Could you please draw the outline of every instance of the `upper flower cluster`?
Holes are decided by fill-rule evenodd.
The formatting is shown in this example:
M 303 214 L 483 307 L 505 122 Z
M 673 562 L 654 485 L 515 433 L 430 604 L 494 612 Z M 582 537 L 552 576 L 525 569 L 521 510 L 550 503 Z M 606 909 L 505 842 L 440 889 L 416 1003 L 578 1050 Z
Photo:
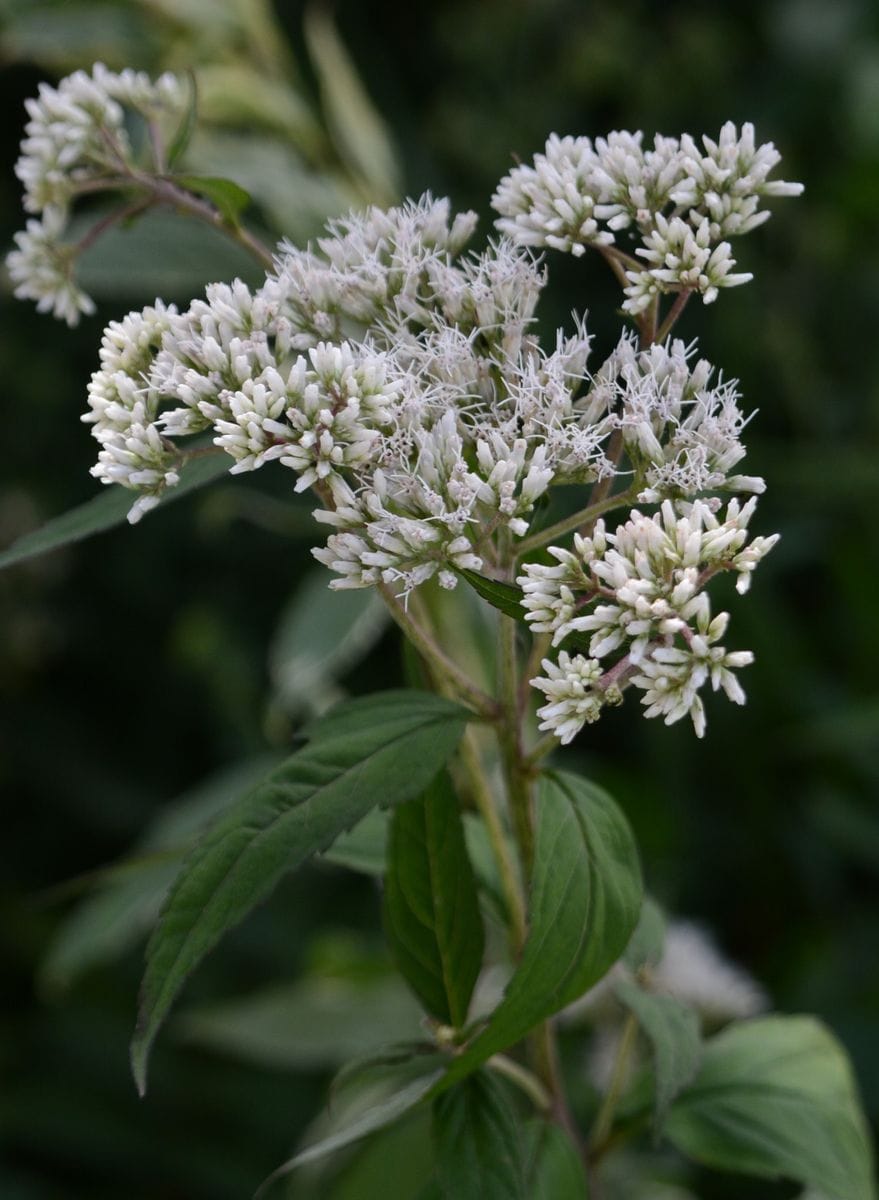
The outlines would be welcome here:
M 636 243 L 626 274 L 624 309 L 634 315 L 643 311 L 660 292 L 697 291 L 707 304 L 715 299 L 720 288 L 746 283 L 752 275 L 735 271 L 728 238 L 750 232 L 771 215 L 759 206 L 764 198 L 799 195 L 803 185 L 767 178 L 781 159 L 772 143 L 756 145 L 753 125 L 745 123 L 740 132 L 728 121 L 716 141 L 703 136 L 701 148 L 688 133 L 678 138 L 655 135 L 652 147 L 644 147 L 642 133 L 614 132 L 601 139 L 550 136 L 543 153 L 535 156 L 534 165 L 518 165 L 500 183 L 491 203 L 499 214 L 498 228 L 520 245 L 558 249 L 580 255 L 587 246 L 609 247 L 625 232 L 624 248 Z
M 721 517 L 722 494 L 763 492 L 763 479 L 739 473 L 746 422 L 734 381 L 723 381 L 691 345 L 656 334 L 656 293 L 699 290 L 706 300 L 735 281 L 725 237 L 749 231 L 765 218 L 761 198 L 800 190 L 767 178 L 779 159 L 772 145 L 755 146 L 752 127 L 725 126 L 718 141 L 659 138 L 646 150 L 640 134 L 615 133 L 602 140 L 550 138 L 545 154 L 503 179 L 495 198 L 502 235 L 479 252 L 467 249 L 477 220 L 432 197 L 339 218 L 307 249 L 282 244 L 262 286 L 217 282 L 183 312 L 160 302 L 107 327 L 85 417 L 100 447 L 94 475 L 138 493 L 129 517 L 134 522 L 177 482 L 195 436 L 195 453 L 224 452 L 234 474 L 277 462 L 319 498 L 316 520 L 330 529 L 316 556 L 335 573 L 334 588 L 382 586 L 403 597 L 432 577 L 452 588 L 464 570 L 511 581 L 522 558 L 523 617 L 559 649 L 533 684 L 546 695 L 541 725 L 566 741 L 632 685 L 642 691 L 646 714 L 674 721 L 689 713 L 701 735 L 705 717 L 699 690 L 708 681 L 738 703 L 744 698 L 734 673 L 751 654 L 724 648 L 728 614 L 712 615 L 706 585 L 717 571 L 738 571 L 740 591 L 775 538 L 747 538 L 756 500 L 732 499 Z M 34 101 L 20 170 L 31 209 L 43 212 L 44 250 L 10 260 L 21 277 L 20 294 L 39 295 L 69 317 L 86 304 L 71 291 L 53 291 L 54 224 L 64 223 L 71 198 L 126 162 L 125 106 L 150 118 L 176 112 L 183 97 L 178 83 L 96 69 L 91 77 L 79 73 Z M 615 239 L 627 230 L 642 242 L 624 280 L 630 314 L 650 305 L 651 321 L 638 319 L 640 337 L 624 332 L 610 354 L 590 367 L 591 339 L 582 318 L 547 347 L 538 339 L 534 316 L 547 274 L 530 247 L 551 246 L 578 254 L 589 244 L 625 263 Z M 582 527 L 571 548 L 549 546 L 550 564 L 532 561 L 531 551 L 555 539 L 534 529 L 535 507 L 550 488 L 593 485 L 595 503 L 560 528 Z M 592 519 L 615 508 L 627 515 L 615 529 Z M 673 308 L 661 329 L 670 330 L 680 310 Z
M 36 300 L 39 311 L 49 311 L 74 326 L 82 313 L 92 313 L 95 304 L 76 284 L 72 271 L 78 247 L 63 240 L 74 200 L 113 180 L 136 161 L 126 122 L 127 115 L 137 113 L 146 123 L 178 122 L 188 102 L 185 82 L 169 72 L 152 81 L 146 74 L 128 69 L 116 74 L 98 62 L 90 73 L 80 70 L 62 80 L 56 88 L 42 82 L 37 98 L 25 101 L 29 119 L 15 172 L 24 186 L 24 208 L 35 215 L 15 237 L 16 249 L 6 257 L 16 297 Z

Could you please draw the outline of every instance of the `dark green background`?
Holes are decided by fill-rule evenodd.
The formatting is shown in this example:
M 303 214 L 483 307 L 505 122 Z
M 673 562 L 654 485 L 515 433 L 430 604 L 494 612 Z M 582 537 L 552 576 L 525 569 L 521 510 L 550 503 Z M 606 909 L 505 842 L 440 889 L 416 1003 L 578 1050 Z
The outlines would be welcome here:
M 401 150 L 408 192 L 427 189 L 479 210 L 489 231 L 488 196 L 514 154 L 529 158 L 550 132 L 599 134 L 615 128 L 716 133 L 723 120 L 751 121 L 784 152 L 783 176 L 806 182 L 802 200 L 776 202 L 772 221 L 739 245 L 739 262 L 757 278 L 706 308 L 691 303 L 679 328 L 728 374 L 740 377 L 746 406 L 760 410 L 748 430 L 748 470 L 769 480 L 757 526 L 784 534 L 745 600 L 732 600 L 734 645 L 755 649 L 745 710 L 710 700 L 707 739 L 641 719 L 631 702 L 593 728 L 565 755 L 612 789 L 635 824 L 650 887 L 672 911 L 705 920 L 726 950 L 764 983 L 781 1011 L 816 1011 L 835 1029 L 853 1056 L 868 1112 L 879 1118 L 879 973 L 876 969 L 879 856 L 879 609 L 879 351 L 879 11 L 870 0 L 747 0 L 736 4 L 475 0 L 400 7 L 385 3 L 337 5 L 339 27 Z M 128 528 L 0 576 L 0 779 L 4 792 L 0 879 L 0 1083 L 1 1195 L 26 1200 L 223 1200 L 244 1197 L 286 1153 L 323 1096 L 324 1078 L 248 1068 L 163 1038 L 148 1101 L 136 1101 L 125 1059 L 140 966 L 138 953 L 91 973 L 64 996 L 36 993 L 33 973 L 67 904 L 51 892 L 54 885 L 122 854 L 155 811 L 214 769 L 265 748 L 266 652 L 277 618 L 307 563 L 308 527 L 291 541 L 252 519 L 254 494 L 288 498 L 289 476 L 267 472 L 245 483 L 226 484 Z M 4 296 L 0 356 L 4 412 L 0 542 L 94 494 L 92 441 L 78 419 L 104 321 L 153 299 L 134 280 L 128 294 L 73 331 Z M 189 998 L 230 996 L 297 974 L 324 930 L 341 930 L 368 947 L 377 939 L 378 896 L 369 882 L 340 872 L 313 869 L 294 879 L 211 959 L 193 983 Z M 599 357 L 616 339 L 615 297 L 600 262 L 557 258 L 542 315 L 550 329 L 575 306 L 593 311 Z M 14 176 L 21 104 L 43 75 L 36 65 L 2 64 L 2 243 L 23 223 Z M 388 637 L 347 682 L 366 692 L 397 680 L 395 643 Z M 705 1176 L 698 1188 L 705 1200 L 792 1196 L 795 1189 Z M 300 5 L 277 4 L 298 53 Z M 149 66 L 149 45 L 132 42 L 132 59 Z

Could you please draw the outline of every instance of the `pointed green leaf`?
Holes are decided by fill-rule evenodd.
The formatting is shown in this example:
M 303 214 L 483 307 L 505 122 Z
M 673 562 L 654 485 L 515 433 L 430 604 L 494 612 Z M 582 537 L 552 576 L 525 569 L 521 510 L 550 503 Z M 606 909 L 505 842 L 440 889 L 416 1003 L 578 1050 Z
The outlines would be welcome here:
M 313 742 L 289 758 L 239 802 L 195 847 L 170 891 L 160 920 L 149 943 L 137 1030 L 132 1044 L 132 1066 L 139 1089 L 143 1092 L 149 1048 L 178 991 L 195 967 L 221 937 L 271 892 L 284 873 L 328 847 L 339 834 L 353 826 L 378 804 L 395 805 L 419 794 L 454 751 L 469 713 L 455 704 L 428 693 L 395 692 L 392 699 L 368 697 L 346 703 L 316 726 Z
M 536 807 L 538 816 L 530 909 L 531 924 L 521 961 L 487 1026 L 449 1068 L 449 1083 L 491 1056 L 520 1040 L 535 1026 L 584 993 L 605 974 L 621 954 L 636 927 L 642 899 L 641 872 L 633 836 L 625 816 L 605 791 L 569 773 L 554 773 L 543 777 Z
M 0 569 L 81 540 L 125 523 L 128 514 L 138 494 L 120 486 L 109 486 L 103 493 L 49 522 L 34 532 L 24 535 L 0 555 Z M 160 498 L 160 505 L 165 505 L 211 482 L 228 472 L 230 461 L 227 455 L 219 453 L 194 459 L 181 469 L 179 484 L 165 491 Z
M 520 622 L 525 622 L 525 610 L 522 606 L 523 591 L 515 585 L 490 579 L 475 572 L 467 570 L 462 570 L 457 573 L 483 598 L 500 611 Z
M 701 1070 L 692 1086 L 675 1101 L 666 1124 L 666 1134 L 683 1153 L 708 1166 L 769 1178 L 788 1177 L 823 1194 L 829 1200 L 876 1200 L 870 1143 L 848 1058 L 836 1039 L 822 1024 L 810 1017 L 771 1016 L 734 1024 L 706 1043 Z
M 568 1137 L 558 1125 L 548 1121 L 537 1121 L 527 1127 L 528 1140 L 527 1195 L 530 1200 L 588 1200 L 588 1185 L 582 1159 Z
M 438 1173 L 442 1194 L 448 1200 L 526 1200 L 522 1139 L 517 1120 L 501 1081 L 486 1071 L 478 1071 L 439 1097 L 434 1104 L 434 1133 Z
M 233 226 L 238 226 L 241 215 L 251 202 L 250 194 L 238 184 L 228 179 L 218 177 L 187 174 L 173 176 L 173 182 L 185 189 L 209 200 L 218 211 L 226 223 Z
M 673 997 L 649 992 L 628 981 L 621 981 L 615 985 L 614 991 L 619 1000 L 633 1013 L 651 1045 L 654 1067 L 654 1127 L 656 1134 L 660 1132 L 671 1104 L 675 1098 L 695 1077 L 701 1060 L 702 1044 L 699 1018 L 694 1010 Z
M 466 847 L 459 805 L 447 773 L 440 773 L 421 797 L 398 808 L 392 815 L 388 848 L 388 868 L 385 891 L 385 923 L 392 952 L 402 975 L 430 1013 L 444 1023 L 459 1028 L 465 1023 L 472 993 L 482 962 L 484 934 L 477 898 L 476 884 Z

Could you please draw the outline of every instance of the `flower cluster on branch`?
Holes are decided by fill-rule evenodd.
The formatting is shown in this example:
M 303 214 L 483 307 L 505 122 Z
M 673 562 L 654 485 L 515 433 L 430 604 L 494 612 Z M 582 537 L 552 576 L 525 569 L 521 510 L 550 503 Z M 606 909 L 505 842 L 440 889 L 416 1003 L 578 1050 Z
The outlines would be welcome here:
M 545 695 L 541 727 L 568 741 L 630 685 L 642 691 L 646 714 L 672 722 L 689 713 L 700 736 L 705 726 L 700 690 L 707 681 L 740 704 L 744 696 L 734 673 L 751 655 L 722 646 L 729 615 L 712 615 L 706 585 L 718 571 L 738 571 L 740 591 L 775 538 L 747 537 L 762 479 L 739 473 L 746 421 L 735 381 L 725 381 L 685 342 L 667 337 L 680 308 L 658 323 L 662 292 L 700 293 L 705 301 L 749 276 L 733 273 L 727 238 L 750 231 L 765 219 L 764 198 L 797 194 L 801 187 L 767 178 L 780 158 L 771 144 L 756 146 L 752 126 L 725 125 L 718 140 L 658 137 L 645 149 L 641 134 L 614 133 L 603 139 L 550 137 L 545 153 L 502 179 L 494 199 L 499 236 L 480 251 L 468 250 L 477 220 L 428 195 L 387 210 L 373 208 L 330 222 L 325 235 L 303 250 L 283 242 L 261 287 L 216 282 L 183 312 L 160 302 L 107 327 L 84 418 L 101 448 L 93 474 L 138 493 L 129 518 L 136 521 L 176 482 L 199 434 L 229 456 L 233 474 L 274 462 L 294 471 L 296 491 L 312 488 L 321 503 L 314 517 L 330 531 L 315 556 L 334 572 L 337 589 L 381 585 L 403 598 L 432 577 L 451 589 L 465 570 L 511 580 L 521 559 L 524 618 L 560 650 L 532 684 Z M 92 77 L 79 73 L 34 101 L 20 170 L 30 209 L 62 223 L 76 191 L 125 155 L 124 105 L 150 118 L 180 109 L 181 84 L 96 69 Z M 611 256 L 634 324 L 596 365 L 584 318 L 542 346 L 534 319 L 547 271 L 534 251 L 547 246 L 580 254 L 590 245 Z M 530 554 L 554 538 L 533 528 L 536 503 L 555 485 L 593 486 L 601 507 L 586 507 L 572 548 L 548 546 L 549 565 Z M 68 280 L 54 291 L 37 234 L 9 258 L 20 289 L 67 318 L 86 306 Z M 628 514 L 615 529 L 591 521 L 616 507 Z M 618 248 L 621 237 L 640 239 L 634 258 Z

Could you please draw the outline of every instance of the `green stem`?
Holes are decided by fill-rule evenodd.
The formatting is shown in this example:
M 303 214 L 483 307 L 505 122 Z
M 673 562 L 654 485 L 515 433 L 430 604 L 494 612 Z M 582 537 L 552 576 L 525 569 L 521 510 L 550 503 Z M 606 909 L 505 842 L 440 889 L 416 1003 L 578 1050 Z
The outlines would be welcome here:
M 551 1113 L 554 1107 L 553 1098 L 538 1078 L 525 1067 L 504 1055 L 498 1054 L 489 1059 L 486 1066 L 509 1079 L 525 1093 L 529 1096 L 539 1111 L 546 1113 Z
M 564 1084 L 561 1074 L 554 1028 L 551 1021 L 547 1021 L 537 1028 L 531 1039 L 536 1062 L 537 1071 L 551 1097 L 551 1113 L 554 1120 L 565 1132 L 588 1166 L 587 1153 L 582 1136 L 567 1102 Z
M 524 764 L 527 769 L 533 771 L 539 762 L 547 755 L 557 749 L 560 744 L 558 736 L 551 732 L 547 732 L 535 745 L 530 751 L 524 761 Z
M 500 616 L 499 688 L 503 717 L 498 729 L 498 733 L 512 821 L 525 879 L 530 880 L 532 867 L 534 844 L 531 791 L 529 778 L 523 768 L 523 758 L 520 735 L 521 714 L 516 640 L 518 625 L 512 617 Z
M 270 271 L 275 267 L 272 253 L 264 243 L 242 226 L 228 222 L 213 205 L 188 191 L 170 178 L 149 176 L 133 172 L 132 177 L 160 203 L 201 220 L 219 231 L 246 250 L 265 270 Z
M 628 1074 L 629 1060 L 634 1049 L 638 1030 L 638 1023 L 634 1014 L 629 1014 L 624 1025 L 610 1082 L 589 1138 L 590 1156 L 594 1162 L 601 1157 L 609 1143 L 616 1108 L 623 1092 Z
M 600 480 L 596 483 L 588 506 L 574 514 L 530 535 L 519 542 L 516 547 L 516 557 L 521 558 L 531 552 L 585 525 L 589 525 L 604 513 L 631 502 L 633 495 L 631 490 L 611 496 L 605 495 L 613 480 L 609 477 L 605 480 Z M 601 486 L 606 483 L 604 494 L 598 494 Z
M 692 290 L 688 289 L 680 292 L 677 296 L 670 310 L 655 335 L 655 341 L 662 342 L 668 337 L 687 304 L 689 299 L 692 294 Z
M 471 789 L 472 798 L 484 822 L 500 875 L 501 883 L 510 919 L 510 941 L 514 957 L 521 953 L 527 931 L 525 899 L 520 876 L 510 849 L 510 845 L 499 813 L 495 795 L 485 774 L 477 742 L 476 731 L 468 727 L 461 742 L 460 755 Z
M 449 683 L 459 696 L 470 704 L 482 715 L 491 720 L 497 720 L 499 715 L 498 706 L 493 699 L 480 689 L 466 673 L 450 658 L 446 655 L 429 634 L 412 616 L 387 584 L 377 584 L 377 589 L 385 601 L 394 620 L 439 677 Z

